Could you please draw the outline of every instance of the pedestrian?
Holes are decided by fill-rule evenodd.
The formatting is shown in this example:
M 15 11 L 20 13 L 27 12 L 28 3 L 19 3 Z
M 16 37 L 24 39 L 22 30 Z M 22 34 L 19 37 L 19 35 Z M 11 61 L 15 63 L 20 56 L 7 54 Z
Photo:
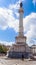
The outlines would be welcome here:
M 22 60 L 24 60 L 24 55 L 22 53 Z

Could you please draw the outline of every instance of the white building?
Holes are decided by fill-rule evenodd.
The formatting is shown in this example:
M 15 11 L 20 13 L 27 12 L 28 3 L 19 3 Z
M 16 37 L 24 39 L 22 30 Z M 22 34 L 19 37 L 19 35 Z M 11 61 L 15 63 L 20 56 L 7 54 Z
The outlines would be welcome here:
M 32 45 L 31 47 L 31 51 L 33 55 L 36 55 L 36 45 Z

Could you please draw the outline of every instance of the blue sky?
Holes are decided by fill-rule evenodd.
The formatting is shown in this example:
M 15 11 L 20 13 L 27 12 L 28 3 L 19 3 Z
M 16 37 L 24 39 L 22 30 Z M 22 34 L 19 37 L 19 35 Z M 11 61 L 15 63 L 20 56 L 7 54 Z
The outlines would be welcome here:
M 0 43 L 9 44 L 15 43 L 15 38 L 18 34 L 19 20 L 19 13 L 18 12 L 19 8 L 19 4 L 21 0 L 2 0 L 4 1 L 0 0 Z M 22 0 L 24 13 L 23 22 L 23 27 L 25 28 L 24 31 L 25 34 L 27 38 L 27 42 L 29 45 L 36 44 L 36 0 Z

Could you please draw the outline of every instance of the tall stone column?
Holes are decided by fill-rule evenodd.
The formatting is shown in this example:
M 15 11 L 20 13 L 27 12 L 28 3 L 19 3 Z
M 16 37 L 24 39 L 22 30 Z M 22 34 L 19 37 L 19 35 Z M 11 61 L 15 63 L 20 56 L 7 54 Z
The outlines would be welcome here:
M 23 31 L 23 14 L 24 12 L 22 7 L 22 3 L 20 3 L 19 15 L 19 36 L 24 36 Z
M 25 44 L 26 42 L 26 37 L 24 36 L 23 25 L 23 16 L 24 12 L 22 6 L 23 6 L 21 1 L 19 11 L 19 34 L 20 35 L 16 36 L 16 43 L 21 44 Z

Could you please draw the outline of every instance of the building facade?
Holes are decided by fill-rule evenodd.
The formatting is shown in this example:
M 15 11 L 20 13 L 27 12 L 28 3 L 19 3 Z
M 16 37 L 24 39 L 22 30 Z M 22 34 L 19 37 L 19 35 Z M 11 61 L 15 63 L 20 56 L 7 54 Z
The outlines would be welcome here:
M 32 45 L 31 47 L 31 51 L 33 55 L 36 55 L 36 45 Z

